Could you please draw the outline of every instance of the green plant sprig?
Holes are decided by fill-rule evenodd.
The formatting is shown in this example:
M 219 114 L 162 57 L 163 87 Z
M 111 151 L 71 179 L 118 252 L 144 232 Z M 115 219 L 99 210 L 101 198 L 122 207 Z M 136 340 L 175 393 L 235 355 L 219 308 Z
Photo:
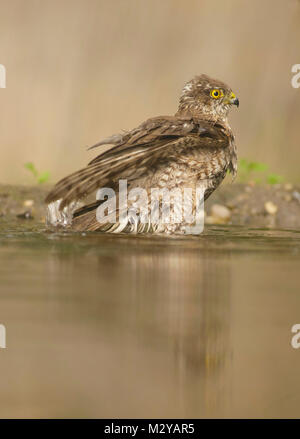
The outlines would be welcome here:
M 45 171 L 41 173 L 38 172 L 33 162 L 28 162 L 24 164 L 25 169 L 27 169 L 33 176 L 38 184 L 42 184 L 47 182 L 48 181 L 50 177 L 50 173 L 47 171 Z
M 284 181 L 283 177 L 277 174 L 273 173 L 267 173 L 268 169 L 268 165 L 264 163 L 255 161 L 250 161 L 244 158 L 239 161 L 239 168 L 240 172 L 239 175 L 241 181 L 246 182 L 253 181 L 257 183 L 262 183 L 264 182 L 271 185 L 276 184 L 282 183 Z

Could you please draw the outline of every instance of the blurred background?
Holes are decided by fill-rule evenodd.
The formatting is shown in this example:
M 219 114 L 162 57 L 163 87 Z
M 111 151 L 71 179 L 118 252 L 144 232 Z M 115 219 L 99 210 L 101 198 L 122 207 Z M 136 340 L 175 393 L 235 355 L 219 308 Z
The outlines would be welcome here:
M 32 183 L 32 177 L 23 164 L 32 161 L 39 170 L 51 172 L 51 182 L 86 164 L 94 155 L 93 151 L 87 152 L 85 147 L 110 134 L 134 127 L 148 117 L 175 113 L 180 92 L 184 83 L 196 74 L 206 73 L 228 83 L 241 100 L 240 110 L 231 112 L 231 124 L 236 134 L 240 157 L 264 162 L 289 181 L 299 181 L 298 161 L 300 106 L 300 90 L 291 87 L 291 66 L 300 62 L 300 3 L 296 0 L 187 0 L 183 2 L 179 0 L 45 0 L 0 0 L 0 64 L 5 65 L 7 73 L 6 89 L 0 89 L 1 114 L 0 121 L 0 183 Z
M 33 210 L 35 219 L 31 222 L 23 208 L 38 204 L 43 196 L 38 187 L 6 188 L 1 183 L 34 185 L 33 174 L 49 171 L 51 183 L 86 164 L 96 153 L 85 148 L 110 134 L 135 127 L 148 117 L 175 113 L 182 86 L 196 74 L 206 73 L 228 83 L 240 99 L 240 108 L 231 110 L 230 122 L 236 135 L 240 158 L 268 165 L 270 171 L 291 182 L 299 182 L 299 151 L 300 90 L 292 87 L 292 66 L 300 63 L 300 1 L 294 0 L 0 0 L 0 63 L 6 67 L 6 88 L 0 90 L 0 323 L 7 327 L 7 349 L 0 351 L 0 417 L 143 417 L 191 418 L 204 417 L 299 417 L 300 399 L 300 355 L 291 345 L 291 327 L 299 321 L 300 298 L 299 291 L 300 239 L 299 227 L 276 224 L 277 230 L 272 228 L 279 217 L 299 218 L 300 191 L 291 188 L 276 198 L 270 212 L 270 191 L 256 197 L 257 192 L 233 186 L 230 209 L 239 208 L 245 227 L 220 223 L 207 225 L 201 237 L 192 236 L 173 239 L 161 237 L 49 232 L 41 221 L 41 214 Z M 251 227 L 252 218 L 267 222 Z

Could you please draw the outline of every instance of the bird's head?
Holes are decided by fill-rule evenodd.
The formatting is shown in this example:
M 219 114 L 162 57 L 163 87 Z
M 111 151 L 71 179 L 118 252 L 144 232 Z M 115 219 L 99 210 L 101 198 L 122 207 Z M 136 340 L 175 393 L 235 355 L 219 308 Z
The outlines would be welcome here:
M 182 91 L 179 104 L 178 114 L 185 113 L 190 113 L 195 116 L 214 122 L 220 121 L 225 122 L 227 118 L 228 112 L 231 105 L 239 106 L 239 100 L 230 88 L 224 83 L 218 80 L 213 79 L 203 74 L 204 75 L 197 76 L 190 81 L 186 83 Z

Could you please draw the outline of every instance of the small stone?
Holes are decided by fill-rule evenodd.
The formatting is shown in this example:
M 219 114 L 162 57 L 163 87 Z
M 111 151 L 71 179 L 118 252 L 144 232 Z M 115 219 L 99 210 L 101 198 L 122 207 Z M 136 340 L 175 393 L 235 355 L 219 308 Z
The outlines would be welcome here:
M 287 183 L 284 185 L 284 189 L 287 191 L 291 191 L 293 189 L 293 185 L 291 183 Z
M 218 204 L 213 204 L 211 208 L 211 215 L 225 219 L 229 219 L 231 215 L 231 213 L 229 209 L 226 206 Z
M 33 207 L 34 203 L 34 201 L 29 199 L 30 200 L 26 200 L 23 202 L 23 206 L 27 208 L 29 208 Z
M 298 191 L 294 191 L 292 194 L 293 199 L 294 199 L 300 202 L 300 193 Z
M 33 219 L 32 212 L 30 211 L 25 211 L 25 212 L 18 214 L 17 213 L 17 218 L 29 220 L 29 219 Z
M 277 205 L 272 202 L 273 201 L 269 201 L 264 204 L 265 210 L 268 214 L 273 215 L 275 215 L 277 213 L 278 209 Z
M 205 224 L 216 224 L 216 221 L 214 217 L 212 216 L 206 216 L 205 219 Z
M 206 222 L 209 224 L 223 224 L 228 222 L 231 216 L 231 212 L 230 211 L 226 206 L 218 204 L 214 204 L 211 208 L 210 216 L 206 218 Z

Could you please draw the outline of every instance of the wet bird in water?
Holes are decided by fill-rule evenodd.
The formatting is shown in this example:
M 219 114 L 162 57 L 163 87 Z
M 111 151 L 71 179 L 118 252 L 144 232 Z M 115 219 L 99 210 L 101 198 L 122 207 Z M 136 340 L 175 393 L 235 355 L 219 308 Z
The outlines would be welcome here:
M 84 168 L 59 181 L 45 200 L 49 205 L 49 222 L 56 225 L 63 224 L 75 230 L 136 233 L 140 232 L 185 234 L 188 224 L 186 220 L 165 222 L 159 221 L 144 211 L 144 220 L 138 215 L 129 215 L 130 207 L 134 206 L 134 199 L 128 201 L 127 216 L 121 220 L 119 180 L 127 180 L 127 191 L 136 188 L 143 188 L 150 197 L 151 189 L 168 190 L 178 189 L 183 192 L 185 188 L 192 188 L 192 213 L 196 210 L 195 188 L 200 187 L 205 194 L 204 200 L 217 188 L 224 178 L 228 170 L 235 176 L 237 171 L 237 157 L 234 136 L 228 122 L 228 112 L 231 105 L 239 106 L 239 101 L 230 88 L 225 83 L 200 74 L 184 85 L 180 98 L 178 110 L 174 116 L 162 116 L 149 119 L 133 130 L 112 136 L 98 143 L 94 147 L 107 144 L 115 145 L 110 149 L 99 155 Z M 114 189 L 113 203 L 109 206 L 114 206 L 104 222 L 100 222 L 97 211 L 105 201 L 99 198 L 90 204 L 82 205 L 82 199 L 103 187 Z M 81 202 L 81 207 L 76 203 Z M 69 208 L 70 213 L 66 213 Z

